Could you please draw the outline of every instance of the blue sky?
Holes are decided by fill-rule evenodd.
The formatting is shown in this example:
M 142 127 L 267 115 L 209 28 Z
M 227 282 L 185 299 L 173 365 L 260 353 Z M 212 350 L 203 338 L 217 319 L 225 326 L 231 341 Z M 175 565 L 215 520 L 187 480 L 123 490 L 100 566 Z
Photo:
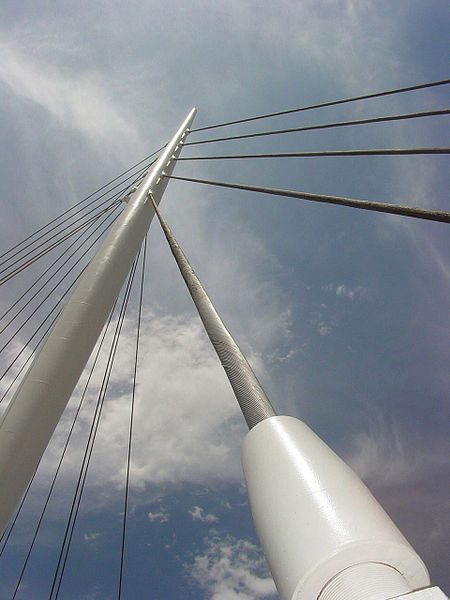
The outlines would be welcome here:
M 300 417 L 359 473 L 427 564 L 434 583 L 448 592 L 448 361 L 449 246 L 446 225 L 304 202 L 171 181 L 160 208 L 224 320 L 252 364 L 277 412 Z M 2 212 L 0 245 L 5 249 L 167 141 L 192 106 L 198 106 L 195 126 L 447 78 L 449 4 L 443 1 L 338 1 L 220 2 L 58 2 L 6 3 L 2 6 L 0 82 Z M 252 527 L 238 454 L 246 428 L 228 384 L 205 335 L 156 220 L 150 230 L 146 287 L 123 598 L 255 600 L 277 598 Z M 449 210 L 447 156 L 430 157 L 293 159 L 267 161 L 187 162 L 178 164 L 177 174 Z M 107 399 L 63 585 L 62 598 L 105 600 L 114 596 L 117 587 L 126 436 L 134 326 L 132 313 L 126 324 L 111 391 Z M 223 153 L 449 145 L 443 117 L 306 133 L 185 148 L 183 156 Z M 47 598 L 89 413 L 90 397 L 17 598 Z M 449 107 L 449 86 L 227 128 L 228 134 Z M 76 393 L 42 462 L 34 489 L 1 564 L 0 598 L 10 598 L 42 499 L 76 403 Z M 34 274 L 26 272 L 3 289 L 0 301 L 3 311 Z M 210 136 L 192 133 L 190 141 Z

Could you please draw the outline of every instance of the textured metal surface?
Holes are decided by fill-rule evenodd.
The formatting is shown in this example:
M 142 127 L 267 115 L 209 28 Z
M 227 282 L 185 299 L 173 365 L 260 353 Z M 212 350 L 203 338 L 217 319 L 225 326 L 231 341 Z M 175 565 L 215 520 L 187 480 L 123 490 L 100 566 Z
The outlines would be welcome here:
M 169 178 L 190 182 L 255 192 L 278 196 L 289 197 L 311 201 L 338 205 L 405 216 L 448 223 L 450 223 L 450 212 L 433 210 L 364 200 L 336 196 L 322 195 L 281 189 L 230 183 L 175 176 Z
M 439 588 L 434 586 L 432 587 L 412 592 L 392 599 L 393 600 L 448 600 L 448 596 Z
M 273 408 L 249 364 L 236 343 L 226 328 L 203 287 L 160 212 L 156 204 L 152 199 L 154 207 L 173 254 L 199 313 L 201 319 L 229 380 L 247 423 L 250 429 L 261 421 L 275 415 Z
M 167 173 L 171 172 L 196 112 L 193 108 L 158 160 L 130 199 L 82 276 L 76 288 L 42 346 L 9 405 L 0 424 L 0 534 L 2 533 L 36 468 L 81 374 L 145 236 L 154 214 L 153 206 L 147 199 L 147 191 L 151 188 L 158 203 L 169 179 L 161 177 L 164 168 Z
M 327 584 L 317 600 L 390 600 L 411 591 L 411 589 L 402 576 L 397 570 L 385 564 L 372 562 L 355 565 L 342 571 Z

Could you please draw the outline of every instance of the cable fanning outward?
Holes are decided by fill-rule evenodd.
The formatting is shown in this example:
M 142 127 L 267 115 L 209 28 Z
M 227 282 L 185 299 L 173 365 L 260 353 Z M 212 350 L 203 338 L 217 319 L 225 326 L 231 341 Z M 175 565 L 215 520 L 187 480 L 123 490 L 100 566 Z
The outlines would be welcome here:
M 37 328 L 9 364 L 0 377 L 1 381 L 20 357 L 45 323 L 67 295 L 79 279 L 87 266 L 86 264 L 81 271 L 75 278 L 57 301 Z M 88 247 L 80 258 L 83 258 L 86 254 L 107 230 L 112 223 L 108 223 L 106 226 Z M 104 219 L 93 233 L 109 219 L 110 219 L 114 211 Z M 1 397 L 0 402 L 6 397 L 6 395 L 10 388 L 8 388 L 7 392 Z M 55 317 L 51 325 L 53 324 L 57 317 Z M 75 264 L 69 271 L 69 272 L 74 268 Z M 42 341 L 42 337 L 40 341 Z
M 186 146 L 212 143 L 224 141 L 244 139 L 266 136 L 284 134 L 296 132 L 318 130 L 340 127 L 402 120 L 417 118 L 446 115 L 450 113 L 450 109 L 443 109 L 438 110 L 376 117 L 349 121 L 344 121 L 315 125 L 271 131 L 246 134 L 226 137 L 209 139 L 190 142 L 186 142 Z
M 97 402 L 80 470 L 77 484 L 65 532 L 57 565 L 55 571 L 51 589 L 49 596 L 49 600 L 54 600 L 58 597 L 67 561 L 69 551 L 83 493 L 89 466 L 98 429 L 111 374 L 117 351 L 118 344 L 130 296 L 133 281 L 139 257 L 138 255 L 132 265 L 126 286 L 119 315 L 106 366 L 100 390 L 97 398 Z
M 225 327 L 164 219 L 150 192 L 149 197 L 213 345 L 228 376 L 249 428 L 276 414 L 249 365 Z M 106 201 L 75 220 L 50 238 L 50 234 L 117 187 L 122 186 L 123 180 L 103 194 L 50 229 L 47 228 L 161 150 L 161 148 L 121 174 L 104 186 L 0 256 L 6 264 L 42 239 L 44 241 L 19 260 L 24 260 L 31 254 L 43 247 L 43 251 L 32 258 L 33 262 L 80 231 L 80 239 L 102 218 L 106 217 L 89 236 L 33 295 L 31 301 L 63 267 L 112 214 L 104 215 L 109 211 L 117 211 L 120 203 L 116 192 L 114 202 L 81 225 L 81 220 L 104 205 Z M 75 493 L 50 593 L 50 599 L 56 600 L 60 591 L 92 453 L 128 302 L 139 259 L 139 253 L 130 272 L 102 383 L 100 389 Z M 445 212 L 342 197 L 184 177 L 163 175 L 167 178 L 214 186 L 288 197 L 450 223 L 450 212 Z M 184 157 L 176 160 L 225 160 L 258 158 L 297 158 L 314 157 L 449 154 L 450 148 L 386 148 L 381 149 L 332 150 L 326 151 L 227 155 L 196 157 Z M 118 597 L 120 600 L 122 590 L 131 458 L 134 406 L 144 282 L 146 237 L 145 240 L 136 340 L 134 370 L 128 442 Z M 339 122 L 190 142 L 184 145 L 194 145 L 287 133 L 450 114 L 450 109 Z M 199 131 L 362 100 L 433 87 L 450 83 L 450 79 L 415 86 L 349 98 L 217 124 L 192 130 Z M 29 551 L 13 596 L 15 598 L 54 486 L 75 421 L 72 425 Z M 82 274 L 80 273 L 29 340 L 35 336 Z M 67 252 L 68 247 L 15 303 L 12 309 Z M 16 274 L 26 267 L 27 263 L 5 267 L 4 272 L 13 267 Z M 57 283 L 44 300 L 50 296 L 72 269 L 70 269 Z M 56 243 L 54 237 L 67 230 L 71 231 Z M 22 309 L 2 328 L 1 334 L 20 313 Z M 79 411 L 91 376 L 91 371 L 75 419 Z M 41 306 L 42 301 L 21 327 L 30 319 Z M 74 265 L 78 264 L 93 244 Z M 9 279 L 14 274 L 9 273 L 4 277 Z M 15 378 L 3 398 L 14 384 Z M 31 357 L 20 370 L 24 369 Z
M 0 353 L 6 349 L 8 345 L 14 338 L 31 319 L 38 310 L 75 268 L 89 251 L 102 234 L 101 233 L 76 261 L 70 269 L 66 273 L 62 275 L 58 281 L 47 294 L 33 310 L 23 322 L 10 337 L 0 348 Z M 25 305 L 16 315 L 16 316 L 7 323 L 0 332 L 1 333 L 11 324 L 27 305 Z M 32 299 L 41 291 L 44 286 L 41 286 L 37 293 L 33 295 Z M 91 235 L 93 235 L 102 224 L 104 221 L 98 226 Z M 84 244 L 91 236 L 90 236 L 82 243 Z M 78 251 L 79 247 L 75 250 Z
M 31 234 L 10 248 L 0 255 L 0 259 L 4 258 L 14 250 L 21 246 L 26 242 L 31 239 L 51 225 L 56 222 L 64 216 L 72 212 L 76 208 L 82 205 L 90 199 L 95 197 L 100 192 L 118 180 L 144 162 L 148 160 L 163 149 L 165 145 L 160 148 L 143 159 L 136 163 L 102 186 L 78 202 L 73 206 L 65 211 Z M 93 200 L 86 206 L 89 206 L 100 198 L 122 184 L 120 183 L 100 196 L 100 197 Z M 133 176 L 133 173 L 131 176 L 126 178 L 125 180 Z M 81 211 L 76 211 L 76 214 Z M 147 165 L 145 168 L 151 165 Z
M 25 559 L 17 582 L 12 600 L 14 600 L 19 589 L 34 546 L 37 538 L 51 497 L 56 483 L 56 481 L 66 454 L 72 434 L 87 393 L 89 385 L 99 358 L 104 342 L 110 326 L 117 302 L 116 300 L 110 314 L 100 341 L 88 376 L 74 415 L 71 426 L 67 435 L 59 461 L 57 466 L 45 501 L 37 524 Z M 33 480 L 31 480 L 22 500 L 11 528 L 8 534 L 8 539 L 22 507 L 25 499 L 28 493 Z M 2 550 L 6 547 L 7 539 L 5 545 Z
M 448 223 L 450 223 L 450 212 L 432 210 L 370 201 L 334 196 L 323 195 L 280 189 L 229 183 L 166 175 L 166 177 L 177 180 L 228 188 L 244 190 L 273 195 L 289 197 L 324 203 L 333 204 L 374 211 L 400 215 Z
M 36 474 L 37 470 L 36 470 L 31 479 L 24 494 L 16 511 L 14 518 L 9 526 L 9 529 L 5 530 L 0 538 L 0 544 L 2 544 L 0 551 L 0 557 L 1 557 L 7 545 L 23 506 Z
M 238 124 L 290 114 L 343 104 L 363 100 L 370 99 L 407 92 L 428 88 L 445 85 L 450 83 L 450 79 L 445 79 L 432 82 L 401 88 L 346 98 L 302 107 L 254 116 L 237 120 L 225 122 L 200 128 L 193 129 L 192 132 L 196 132 Z
M 427 155 L 450 154 L 450 147 L 442 147 L 440 148 L 414 148 L 392 149 L 369 149 L 347 150 L 322 151 L 302 152 L 276 153 L 254 154 L 226 155 L 209 156 L 179 157 L 177 161 L 210 160 L 246 159 L 273 158 L 286 158 L 309 157 L 337 157 L 360 156 L 369 156 L 373 155 L 377 156 L 392 155 L 396 156 L 411 155 Z
M 71 246 L 66 247 L 63 251 L 39 276 L 14 302 L 0 317 L 0 323 L 23 299 L 51 270 L 57 263 L 61 261 L 64 256 L 72 250 L 71 254 L 68 257 L 46 280 L 39 289 L 35 291 L 32 297 L 27 300 L 26 304 L 28 305 L 39 293 L 74 256 L 86 241 L 97 231 L 98 227 L 85 239 L 87 240 L 81 242 L 75 249 Z M 23 306 L 10 320 L 4 328 L 0 330 L 0 334 L 20 313 L 23 308 Z M 85 230 L 81 235 L 80 238 L 88 232 L 96 223 L 94 220 Z
M 126 473 L 123 518 L 122 530 L 121 551 L 118 590 L 118 600 L 121 600 L 122 594 L 125 548 L 128 511 L 130 472 L 131 470 L 131 461 L 132 443 L 134 420 L 136 386 L 138 362 L 140 342 L 140 332 L 142 317 L 143 300 L 145 273 L 147 246 L 147 234 L 144 241 L 141 278 L 139 296 L 138 312 L 136 334 L 132 390 L 131 398 L 130 417 L 128 435 Z
M 79 217 L 72 223 L 50 236 L 49 234 L 74 216 L 65 219 L 58 224 L 19 249 L 3 261 L 0 265 L 7 263 L 33 245 L 39 240 L 45 238 L 42 242 L 22 256 L 16 259 L 16 262 L 7 266 L 0 270 L 0 274 L 7 272 L 0 280 L 0 285 L 2 285 L 64 242 L 94 221 L 102 212 L 93 215 L 90 219 L 83 221 L 85 217 L 113 199 L 115 201 L 105 208 L 103 212 L 108 211 L 111 207 L 120 204 L 119 198 L 132 186 L 138 183 L 145 174 L 145 170 L 151 165 L 147 165 L 123 180 L 112 188 L 91 202 L 86 206 L 89 206 L 113 190 L 120 186 L 129 179 L 135 177 L 133 180 L 124 187 L 122 187 L 96 207 L 85 213 Z M 61 237 L 56 237 L 65 232 L 69 231 Z M 77 214 L 85 209 L 81 209 L 73 214 Z M 72 227 L 80 223 L 76 228 Z
M 77 233 L 81 231 L 97 220 L 101 216 L 111 210 L 114 206 L 119 204 L 118 200 L 111 204 L 96 214 L 86 220 L 81 221 L 79 225 L 51 243 L 35 254 L 30 258 L 24 262 L 17 265 L 11 265 L 0 271 L 3 276 L 0 280 L 0 285 L 2 285 L 18 274 L 23 270 L 64 242 L 71 238 Z M 14 267 L 12 271 L 6 272 L 12 267 Z M 27 258 L 28 254 L 22 258 Z

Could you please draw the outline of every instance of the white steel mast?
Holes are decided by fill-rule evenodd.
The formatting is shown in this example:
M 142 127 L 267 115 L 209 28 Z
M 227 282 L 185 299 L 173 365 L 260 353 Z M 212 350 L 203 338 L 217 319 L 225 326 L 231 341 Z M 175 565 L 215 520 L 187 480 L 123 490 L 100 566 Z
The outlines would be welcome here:
M 429 576 L 424 564 L 369 491 L 350 468 L 302 422 L 292 417 L 277 415 L 245 358 L 224 325 L 158 209 L 158 205 L 182 146 L 196 112 L 193 108 L 161 156 L 135 192 L 86 270 L 76 289 L 55 324 L 12 400 L 0 424 L 0 534 L 4 529 L 38 464 L 91 352 L 156 212 L 207 332 L 227 374 L 250 430 L 243 443 L 241 456 L 255 528 L 282 600 L 444 600 L 445 596 L 437 587 L 429 587 Z
M 3 416 L 0 426 L 0 535 L 2 534 L 40 461 L 43 454 L 83 370 L 147 232 L 154 214 L 154 208 L 148 197 L 149 191 L 158 204 L 169 180 L 162 175 L 171 173 L 196 113 L 193 107 L 159 158 L 130 198 L 127 205 L 113 226 L 84 273 L 77 286 L 39 351 Z
M 207 333 L 221 361 L 250 430 L 243 442 L 241 456 L 254 525 L 274 579 L 281 600 L 419 600 L 445 600 L 444 594 L 436 587 L 431 588 L 428 572 L 422 561 L 357 475 L 316 435 L 301 421 L 289 416 L 277 416 L 253 371 L 219 316 L 207 294 L 160 212 L 155 200 L 153 206 Z

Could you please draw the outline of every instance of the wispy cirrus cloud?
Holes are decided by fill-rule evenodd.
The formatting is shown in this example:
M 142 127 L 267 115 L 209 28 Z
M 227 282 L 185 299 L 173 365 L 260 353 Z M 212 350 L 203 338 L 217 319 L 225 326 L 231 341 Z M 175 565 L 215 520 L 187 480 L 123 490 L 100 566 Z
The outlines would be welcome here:
M 399 528 L 422 558 L 430 571 L 443 579 L 447 576 L 441 560 L 441 548 L 446 545 L 448 537 L 448 519 L 449 503 L 442 500 L 449 497 L 449 477 L 450 467 L 448 441 L 445 436 L 438 434 L 432 439 L 425 440 L 417 435 L 403 431 L 401 427 L 380 422 L 368 431 L 356 435 L 350 442 L 344 455 L 348 463 L 365 482 Z
M 353 437 L 347 447 L 346 454 L 346 460 L 358 474 L 362 478 L 378 488 L 386 487 L 395 484 L 400 484 L 412 481 L 419 481 L 428 475 L 430 471 L 439 470 L 449 464 L 449 454 L 441 451 L 446 441 L 437 437 L 432 440 L 411 439 L 411 434 L 402 431 L 400 427 L 382 422 L 378 422 L 367 431 L 361 432 Z
M 125 136 L 129 142 L 137 139 L 137 134 L 132 125 L 123 115 L 111 96 L 108 85 L 103 84 L 103 74 L 92 69 L 79 73 L 70 73 L 56 64 L 35 55 L 23 45 L 9 39 L 0 41 L 0 49 L 2 56 L 0 67 L 0 81 L 7 85 L 14 95 L 36 103 L 63 126 L 70 129 L 75 129 L 95 143 L 104 143 L 107 139 L 111 140 L 120 136 Z

